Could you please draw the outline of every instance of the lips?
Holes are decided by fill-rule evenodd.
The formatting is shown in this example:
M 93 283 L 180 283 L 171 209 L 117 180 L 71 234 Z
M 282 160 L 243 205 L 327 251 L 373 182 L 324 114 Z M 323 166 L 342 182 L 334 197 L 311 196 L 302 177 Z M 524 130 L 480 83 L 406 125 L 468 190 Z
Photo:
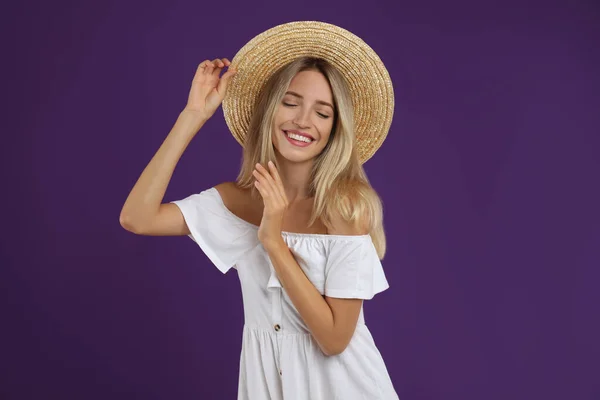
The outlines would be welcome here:
M 288 142 L 294 146 L 297 147 L 303 148 L 312 145 L 313 141 L 315 140 L 307 141 L 308 142 L 293 139 L 284 131 L 282 129 L 282 133 Z
M 295 134 L 306 137 L 310 139 L 313 141 L 315 140 L 312 136 L 304 132 L 302 132 L 295 130 L 284 130 L 284 132 L 294 133 Z

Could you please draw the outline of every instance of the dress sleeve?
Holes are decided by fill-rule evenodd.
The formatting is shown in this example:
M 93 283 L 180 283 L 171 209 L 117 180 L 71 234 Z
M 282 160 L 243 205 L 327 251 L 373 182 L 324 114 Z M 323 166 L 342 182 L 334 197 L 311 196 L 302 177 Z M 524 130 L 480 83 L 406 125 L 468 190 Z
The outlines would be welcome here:
M 196 242 L 205 254 L 222 273 L 226 273 L 230 268 L 234 267 L 237 261 L 245 254 L 256 247 L 259 243 L 256 230 L 254 226 L 231 213 L 224 204 L 217 189 L 213 187 L 197 194 L 193 194 L 183 199 L 170 202 L 179 207 L 190 232 L 189 237 Z
M 335 240 L 331 243 L 325 269 L 326 276 L 325 281 L 325 295 L 329 297 L 342 298 L 357 298 L 367 300 L 372 299 L 374 295 L 385 290 L 389 287 L 382 265 L 370 236 L 366 235 L 361 237 L 354 237 L 350 239 Z

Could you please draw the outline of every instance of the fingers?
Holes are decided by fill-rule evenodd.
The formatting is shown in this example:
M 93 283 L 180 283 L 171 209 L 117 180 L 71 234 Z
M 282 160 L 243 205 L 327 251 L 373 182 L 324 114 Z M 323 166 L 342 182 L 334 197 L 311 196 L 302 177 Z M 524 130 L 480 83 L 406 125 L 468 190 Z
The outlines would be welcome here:
M 207 75 L 211 75 L 213 72 L 215 68 L 215 60 L 212 61 L 208 61 L 205 66 L 204 69 L 204 74 Z
M 203 64 L 205 63 L 204 69 L 204 73 L 208 75 L 213 75 L 217 77 L 218 77 L 223 68 L 230 65 L 231 64 L 229 60 L 225 58 L 221 59 L 218 59 L 218 58 L 211 61 L 206 60 Z
M 197 78 L 205 73 L 205 69 L 208 64 L 212 62 L 209 60 L 205 60 L 199 64 L 196 71 L 195 78 Z
M 283 188 L 281 179 L 274 165 L 269 161 L 269 168 L 271 173 L 260 164 L 256 164 L 256 168 L 253 172 L 253 174 L 256 178 L 258 183 L 257 187 L 262 188 L 261 194 L 265 195 L 277 201 L 280 207 L 285 208 L 287 207 L 287 200 Z
M 226 58 L 218 59 L 219 58 L 212 60 L 213 61 L 207 59 L 200 63 L 198 67 L 199 68 L 204 68 L 209 66 L 213 63 L 213 67 L 218 67 L 222 68 L 231 64 L 231 62 Z
M 277 194 L 275 190 L 274 183 L 273 179 L 271 177 L 268 172 L 261 164 L 257 163 L 256 168 L 253 172 L 253 174 L 257 180 L 258 183 L 263 192 L 263 196 L 266 194 L 270 199 Z
M 274 180 L 275 181 L 275 185 L 284 203 L 285 207 L 289 206 L 288 205 L 287 194 L 286 196 L 285 192 L 281 178 L 274 163 L 271 161 L 269 161 L 268 165 Z
M 218 58 L 211 61 L 207 59 L 200 63 L 197 69 L 197 74 L 212 75 L 218 77 L 223 69 L 223 68 L 231 66 L 231 62 L 226 58 L 218 59 Z
M 269 161 L 268 163 L 269 169 L 272 175 L 273 179 L 276 183 L 277 185 L 281 187 L 283 186 L 282 181 L 274 164 L 272 161 Z
M 224 96 L 225 93 L 228 85 L 232 78 L 237 74 L 237 70 L 234 68 L 230 67 L 226 73 L 222 76 L 218 84 L 217 85 L 217 90 L 220 94 Z
M 206 110 L 208 114 L 212 115 L 217 107 L 224 99 L 228 82 L 235 74 L 235 67 L 230 71 L 228 70 L 223 76 L 224 79 L 220 79 L 219 76 L 224 67 L 230 67 L 231 63 L 227 58 L 217 59 L 211 60 L 204 60 L 198 66 L 192 82 L 192 86 L 188 98 L 188 104 L 186 105 L 189 109 Z
M 207 59 L 208 60 L 205 60 L 199 64 L 198 69 L 202 69 L 206 67 L 211 61 Z
M 221 59 L 216 59 L 212 61 L 213 67 L 213 68 L 212 72 L 208 72 L 213 74 L 212 75 L 217 77 L 221 74 L 220 73 L 225 66 L 225 65 Z

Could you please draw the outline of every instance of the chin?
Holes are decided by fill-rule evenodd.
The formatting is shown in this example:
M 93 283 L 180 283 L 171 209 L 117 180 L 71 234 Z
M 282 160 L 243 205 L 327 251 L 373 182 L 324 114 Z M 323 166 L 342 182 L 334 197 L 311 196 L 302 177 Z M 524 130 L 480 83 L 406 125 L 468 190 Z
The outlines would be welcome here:
M 289 162 L 296 163 L 303 163 L 314 159 L 318 154 L 314 154 L 314 151 L 308 152 L 304 150 L 292 148 L 288 143 L 282 143 L 280 142 L 276 144 L 274 142 L 274 148 L 277 154 L 283 159 Z
M 289 162 L 296 163 L 303 163 L 314 159 L 316 156 L 309 155 L 305 154 L 297 154 L 290 152 L 288 152 L 284 151 L 283 153 L 278 151 L 279 155 L 284 159 Z

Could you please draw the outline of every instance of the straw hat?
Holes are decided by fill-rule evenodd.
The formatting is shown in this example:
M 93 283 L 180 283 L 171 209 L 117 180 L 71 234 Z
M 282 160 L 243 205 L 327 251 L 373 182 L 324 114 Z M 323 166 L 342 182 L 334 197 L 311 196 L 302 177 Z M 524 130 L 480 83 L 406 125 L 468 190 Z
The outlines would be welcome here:
M 392 84 L 387 70 L 375 51 L 360 38 L 348 31 L 332 24 L 316 21 L 301 21 L 287 23 L 273 27 L 258 35 L 241 48 L 232 60 L 231 65 L 236 67 L 238 71 L 230 84 L 222 104 L 225 120 L 235 139 L 243 146 L 252 115 L 255 102 L 261 89 L 271 75 L 281 67 L 299 57 L 308 56 L 323 58 L 340 71 L 348 83 L 354 107 L 354 117 L 358 151 L 361 163 L 366 162 L 379 149 L 386 137 L 391 124 L 394 106 L 394 97 Z

